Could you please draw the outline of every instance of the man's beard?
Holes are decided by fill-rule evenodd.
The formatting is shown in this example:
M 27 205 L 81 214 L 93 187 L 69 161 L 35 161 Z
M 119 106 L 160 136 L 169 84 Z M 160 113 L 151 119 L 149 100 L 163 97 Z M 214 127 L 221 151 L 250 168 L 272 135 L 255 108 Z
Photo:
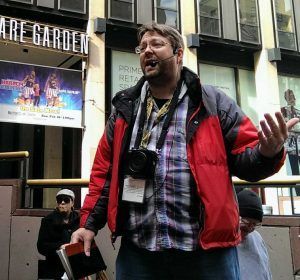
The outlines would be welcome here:
M 148 82 L 150 79 L 150 81 L 158 78 L 161 74 L 160 69 L 156 70 L 158 71 L 147 73 L 144 71 L 143 72 L 145 78 Z
M 165 69 L 160 66 L 157 70 L 152 72 L 152 71 L 149 73 L 145 73 L 147 72 L 143 71 L 144 75 L 144 78 L 150 83 L 152 83 L 158 85 L 165 85 L 167 80 L 168 75 L 167 74 Z

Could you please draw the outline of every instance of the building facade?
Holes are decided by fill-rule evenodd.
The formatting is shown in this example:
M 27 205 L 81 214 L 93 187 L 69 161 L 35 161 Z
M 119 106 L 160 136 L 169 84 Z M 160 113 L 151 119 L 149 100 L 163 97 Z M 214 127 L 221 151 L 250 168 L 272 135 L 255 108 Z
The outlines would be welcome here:
M 57 37 L 50 36 L 48 47 L 46 39 L 44 48 L 25 47 L 21 42 L 13 44 L 2 38 L 0 29 L 0 60 L 27 63 L 81 71 L 83 92 L 82 99 L 82 121 L 80 127 L 74 128 L 59 126 L 59 120 L 55 126 L 24 124 L 9 122 L 0 123 L 0 151 L 21 150 L 29 150 L 31 155 L 30 178 L 71 178 L 77 177 L 88 178 L 99 139 L 104 129 L 106 120 L 111 110 L 110 101 L 116 92 L 135 84 L 142 74 L 139 64 L 139 57 L 133 52 L 137 44 L 136 34 L 137 28 L 142 24 L 154 21 L 167 24 L 178 29 L 183 36 L 185 44 L 184 65 L 199 73 L 202 83 L 216 86 L 233 98 L 258 126 L 265 112 L 288 111 L 297 116 L 300 96 L 300 0 L 160 0 L 71 0 L 0 0 L 0 12 L 1 16 L 21 19 L 88 34 L 88 54 L 82 54 L 60 50 L 50 50 Z M 299 151 L 300 139 L 297 126 L 287 144 L 287 160 L 279 175 L 299 175 Z M 273 206 L 274 213 L 292 213 L 290 206 L 279 206 L 278 197 L 288 195 L 285 190 L 270 189 L 266 194 L 266 203 Z M 47 197 L 53 195 L 44 190 L 44 193 L 36 193 L 35 205 L 49 206 Z M 14 173 L 13 169 L 7 166 L 6 173 Z M 292 210 L 300 213 L 299 206 Z M 292 195 L 300 194 L 293 191 Z M 287 119 L 292 115 L 286 114 Z
M 59 105 L 48 104 L 50 99 L 46 97 L 47 74 L 54 73 L 58 76 L 66 75 L 65 85 L 60 85 L 62 91 L 63 86 L 68 89 L 65 94 L 59 93 L 59 95 L 69 95 L 75 83 L 80 96 L 83 84 L 82 73 L 83 62 L 88 60 L 88 37 L 86 32 L 89 18 L 89 1 L 41 0 L 20 0 L 14 1 L 0 0 L 0 47 L 1 97 L 0 147 L 1 152 L 27 150 L 30 154 L 29 178 L 75 178 L 81 177 L 81 147 L 83 130 L 81 120 L 76 126 L 61 125 L 59 119 L 52 119 L 54 125 L 46 125 L 50 117 L 54 118 L 62 103 L 58 97 Z M 38 190 L 34 191 L 34 197 L 33 201 L 35 207 L 52 207 L 55 190 L 45 189 L 44 191 Z M 1 178 L 18 178 L 18 167 L 13 164 L 1 164 Z M 32 98 L 25 98 L 25 88 L 32 90 L 29 85 L 38 82 L 40 90 L 39 105 L 35 106 Z M 35 74 L 31 82 L 26 78 L 32 70 Z M 80 114 L 82 105 L 78 105 Z M 52 81 L 52 87 L 56 81 Z

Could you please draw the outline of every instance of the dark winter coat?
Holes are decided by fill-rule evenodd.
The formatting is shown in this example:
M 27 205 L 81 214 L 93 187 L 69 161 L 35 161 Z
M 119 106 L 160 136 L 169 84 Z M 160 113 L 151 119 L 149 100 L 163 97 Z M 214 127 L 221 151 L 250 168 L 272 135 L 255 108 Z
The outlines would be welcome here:
M 267 177 L 277 172 L 284 162 L 285 156 L 284 149 L 273 159 L 266 158 L 260 154 L 258 147 L 258 139 L 257 130 L 250 120 L 241 110 L 234 101 L 216 88 L 209 86 L 202 86 L 197 75 L 184 67 L 182 73 L 182 77 L 188 89 L 186 94 L 190 97 L 186 123 L 187 156 L 189 165 L 197 186 L 197 193 L 204 207 L 203 226 L 199 235 L 199 245 L 205 249 L 235 246 L 240 242 L 239 223 L 239 213 L 231 178 L 232 175 L 248 181 L 256 181 Z M 80 226 L 96 232 L 104 226 L 107 221 L 112 234 L 112 239 L 123 233 L 126 222 L 126 209 L 121 201 L 123 181 L 122 170 L 139 102 L 141 89 L 145 81 L 143 77 L 135 86 L 120 92 L 114 97 L 113 102 L 115 109 L 108 121 L 96 153 L 91 175 L 88 194 L 81 209 L 81 219 Z
M 61 214 L 56 210 L 55 210 L 47 216 L 42 219 L 38 237 L 37 246 L 39 253 L 46 257 L 46 261 L 47 271 L 52 274 L 53 273 L 52 277 L 54 278 L 63 274 L 64 270 L 62 266 L 58 256 L 56 252 L 60 247 L 62 245 L 70 242 L 71 236 L 74 231 L 78 229 L 79 225 L 79 215 L 76 211 L 72 211 L 69 222 L 68 224 L 63 223 L 63 218 Z

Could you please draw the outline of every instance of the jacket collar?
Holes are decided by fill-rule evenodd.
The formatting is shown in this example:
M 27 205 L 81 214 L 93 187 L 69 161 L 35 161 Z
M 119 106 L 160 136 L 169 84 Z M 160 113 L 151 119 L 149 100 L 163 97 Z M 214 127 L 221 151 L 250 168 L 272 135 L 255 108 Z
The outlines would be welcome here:
M 116 110 L 122 114 L 128 124 L 132 120 L 134 109 L 134 108 L 138 107 L 135 105 L 138 104 L 141 91 L 143 85 L 145 81 L 144 75 L 137 83 L 136 85 L 132 87 L 122 91 L 118 92 L 112 100 L 112 104 L 116 109 Z
M 187 67 L 183 67 L 181 75 L 183 76 L 183 80 L 184 80 L 186 84 L 188 89 L 188 93 L 191 100 L 195 105 L 199 105 L 202 100 L 202 88 L 199 77 L 198 75 L 188 68 Z
M 145 80 L 144 76 L 140 78 L 140 79 L 137 83 L 137 84 L 130 88 L 124 90 L 117 93 L 112 100 L 112 104 L 118 109 L 119 107 L 124 105 L 124 101 L 126 104 L 126 101 L 133 101 L 139 98 L 141 91 L 142 87 L 144 84 Z

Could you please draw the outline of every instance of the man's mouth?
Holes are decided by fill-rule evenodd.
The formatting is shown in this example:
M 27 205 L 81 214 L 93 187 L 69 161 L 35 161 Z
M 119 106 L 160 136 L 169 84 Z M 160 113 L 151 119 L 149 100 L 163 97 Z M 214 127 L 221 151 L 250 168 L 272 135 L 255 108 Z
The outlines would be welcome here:
M 158 60 L 154 59 L 150 59 L 148 60 L 147 60 L 145 64 L 145 68 L 151 68 L 155 67 L 158 63 Z

